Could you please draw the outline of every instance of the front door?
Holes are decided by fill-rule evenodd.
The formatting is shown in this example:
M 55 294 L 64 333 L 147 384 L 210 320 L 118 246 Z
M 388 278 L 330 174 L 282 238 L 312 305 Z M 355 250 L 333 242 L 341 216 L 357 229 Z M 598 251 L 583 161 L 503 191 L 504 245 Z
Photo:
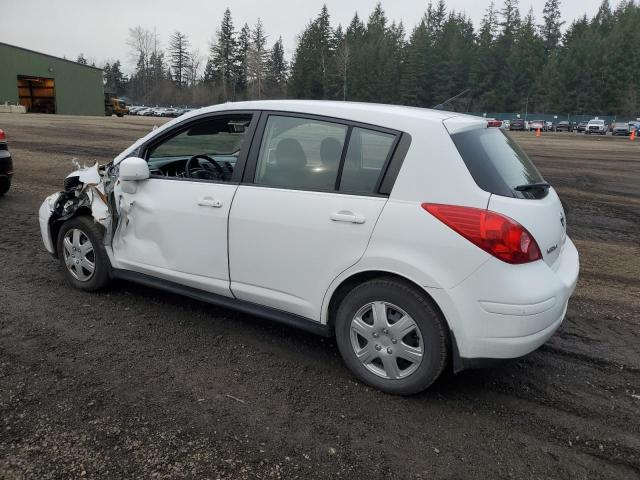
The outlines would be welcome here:
M 252 128 L 252 114 L 218 115 L 184 124 L 152 141 L 145 147 L 142 155 L 148 162 L 151 174 L 151 179 L 136 182 L 135 193 L 125 193 L 119 184 L 114 191 L 121 218 L 112 244 L 117 267 L 151 275 L 185 285 L 230 297 L 227 240 L 227 224 L 230 207 L 240 179 Z
M 229 253 L 231 289 L 236 297 L 320 321 L 322 298 L 331 282 L 343 271 L 358 261 L 364 253 L 376 222 L 387 200 L 385 196 L 377 193 L 381 172 L 389 159 L 397 138 L 395 134 L 356 127 L 346 123 L 282 114 L 264 114 L 257 131 L 264 131 L 257 157 L 250 160 L 246 173 L 255 168 L 251 181 L 243 183 L 236 193 L 229 220 Z

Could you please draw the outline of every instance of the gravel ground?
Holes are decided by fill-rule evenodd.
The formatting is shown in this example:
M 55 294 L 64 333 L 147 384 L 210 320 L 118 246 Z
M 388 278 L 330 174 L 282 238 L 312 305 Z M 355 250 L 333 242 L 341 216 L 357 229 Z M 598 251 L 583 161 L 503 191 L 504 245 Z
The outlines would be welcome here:
M 146 118 L 90 118 L 0 114 L 0 125 L 8 134 L 16 172 L 13 189 L 0 202 L 0 478 L 263 478 L 594 479 L 640 478 L 640 145 L 621 138 L 590 138 L 576 134 L 515 135 L 546 177 L 558 189 L 566 208 L 570 233 L 581 254 L 581 278 L 562 327 L 546 345 L 524 359 L 503 368 L 446 375 L 425 393 L 409 398 L 388 396 L 356 382 L 341 362 L 335 343 L 253 317 L 128 283 L 121 283 L 105 293 L 87 294 L 65 285 L 60 267 L 42 248 L 36 209 L 46 195 L 61 188 L 62 180 L 71 169 L 70 159 L 106 162 L 160 121 Z

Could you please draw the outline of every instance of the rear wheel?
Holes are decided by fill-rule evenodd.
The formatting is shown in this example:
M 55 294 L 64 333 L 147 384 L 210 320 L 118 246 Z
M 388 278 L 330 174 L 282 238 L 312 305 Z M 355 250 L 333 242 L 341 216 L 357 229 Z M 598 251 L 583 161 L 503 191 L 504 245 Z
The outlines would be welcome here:
M 57 244 L 58 257 L 64 269 L 65 275 L 70 283 L 77 288 L 87 291 L 94 291 L 105 287 L 110 281 L 110 263 L 103 242 L 103 234 L 91 218 L 84 216 L 80 216 L 71 219 L 64 223 L 59 232 Z
M 403 395 L 415 394 L 427 388 L 440 376 L 446 364 L 448 349 L 448 337 L 446 324 L 441 315 L 426 296 L 411 286 L 392 278 L 380 278 L 368 281 L 354 288 L 341 303 L 336 314 L 335 332 L 338 346 L 345 363 L 360 380 L 384 392 Z

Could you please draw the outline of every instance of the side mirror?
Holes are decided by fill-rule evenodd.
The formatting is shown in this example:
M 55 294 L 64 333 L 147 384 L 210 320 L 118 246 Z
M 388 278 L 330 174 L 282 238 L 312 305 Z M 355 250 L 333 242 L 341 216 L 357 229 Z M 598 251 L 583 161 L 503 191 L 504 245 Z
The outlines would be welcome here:
M 148 165 L 144 159 L 136 157 L 130 157 L 121 161 L 119 165 L 119 179 L 122 181 L 133 181 L 144 180 L 150 178 L 150 173 Z

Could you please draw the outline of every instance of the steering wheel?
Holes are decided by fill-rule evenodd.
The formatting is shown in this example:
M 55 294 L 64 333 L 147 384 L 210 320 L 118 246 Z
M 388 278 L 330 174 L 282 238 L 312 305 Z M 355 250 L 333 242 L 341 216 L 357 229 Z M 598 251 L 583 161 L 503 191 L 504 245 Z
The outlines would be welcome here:
M 192 178 L 216 180 L 225 180 L 225 172 L 222 166 L 214 159 L 204 154 L 193 155 L 186 163 L 185 168 L 185 178 Z M 208 163 L 201 163 L 197 161 L 201 159 Z M 198 163 L 198 169 L 194 164 L 194 163 Z

